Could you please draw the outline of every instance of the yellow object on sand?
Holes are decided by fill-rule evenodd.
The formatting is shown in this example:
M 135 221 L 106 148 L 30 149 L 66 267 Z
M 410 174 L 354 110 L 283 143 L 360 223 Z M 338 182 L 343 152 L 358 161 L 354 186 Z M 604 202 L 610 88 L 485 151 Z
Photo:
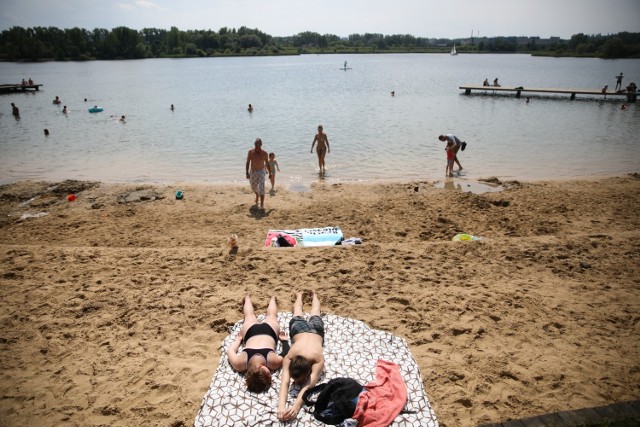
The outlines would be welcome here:
M 469 241 L 482 240 L 480 239 L 482 238 L 468 234 L 461 233 L 463 234 L 457 234 L 451 239 L 454 241 Z

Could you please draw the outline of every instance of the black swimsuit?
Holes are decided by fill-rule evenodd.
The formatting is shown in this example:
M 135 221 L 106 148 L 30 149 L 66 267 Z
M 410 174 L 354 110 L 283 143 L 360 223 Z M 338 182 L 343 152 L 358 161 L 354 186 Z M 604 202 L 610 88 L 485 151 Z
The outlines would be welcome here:
M 247 354 L 247 367 L 249 362 L 249 361 L 254 355 L 259 354 L 268 362 L 268 355 L 270 352 L 274 352 L 274 350 L 270 348 L 255 349 L 249 348 L 248 348 L 241 350 Z
M 243 339 L 243 345 L 246 345 L 246 342 L 251 338 L 255 336 L 262 335 L 266 335 L 271 336 L 277 344 L 278 338 L 273 328 L 269 324 L 265 323 L 258 323 L 253 325 L 248 329 L 246 334 Z M 241 350 L 247 354 L 247 367 L 249 361 L 254 355 L 259 354 L 268 362 L 268 357 L 269 353 L 276 351 L 272 348 L 262 348 L 258 349 L 250 348 L 246 348 Z
M 246 334 L 243 339 L 243 345 L 246 345 L 246 342 L 251 338 L 255 336 L 262 335 L 267 335 L 273 337 L 275 344 L 279 340 L 277 335 L 271 326 L 267 323 L 257 323 L 248 328 Z

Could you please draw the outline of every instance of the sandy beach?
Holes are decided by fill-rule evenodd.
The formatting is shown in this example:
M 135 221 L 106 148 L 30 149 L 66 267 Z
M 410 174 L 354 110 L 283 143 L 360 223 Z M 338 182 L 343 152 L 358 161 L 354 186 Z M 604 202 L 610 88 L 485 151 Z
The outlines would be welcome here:
M 220 359 L 220 346 L 231 325 L 242 318 L 241 297 L 250 292 L 257 310 L 264 313 L 270 294 L 278 297 L 280 310 L 290 311 L 296 289 L 317 289 L 324 312 L 353 318 L 406 339 L 421 371 L 424 386 L 442 427 L 470 426 L 640 398 L 640 178 L 639 174 L 568 181 L 505 182 L 503 191 L 478 194 L 436 188 L 432 182 L 376 184 L 315 184 L 309 192 L 295 193 L 283 188 L 266 197 L 266 212 L 256 210 L 249 186 L 161 185 L 128 185 L 70 181 L 54 183 L 24 181 L 0 187 L 0 424 L 4 426 L 191 426 Z M 261 248 L 268 229 L 339 226 L 347 237 L 363 238 L 361 246 L 271 250 Z M 473 242 L 451 242 L 456 233 L 469 233 L 484 238 Z M 230 232 L 239 236 L 239 251 L 231 254 L 226 243 Z M 173 197 L 177 188 L 185 192 L 183 201 Z M 66 197 L 73 192 L 78 198 L 70 203 Z

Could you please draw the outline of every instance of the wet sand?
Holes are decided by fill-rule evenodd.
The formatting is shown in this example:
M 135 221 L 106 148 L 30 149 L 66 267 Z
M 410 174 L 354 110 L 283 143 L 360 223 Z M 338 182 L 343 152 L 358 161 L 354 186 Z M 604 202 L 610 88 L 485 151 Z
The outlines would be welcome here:
M 640 177 L 636 175 L 568 181 L 504 183 L 503 191 L 477 194 L 440 188 L 444 183 L 414 182 L 399 184 L 315 184 L 308 193 L 282 190 L 266 198 L 266 212 L 256 210 L 249 187 L 183 185 L 184 200 L 175 200 L 176 186 L 122 185 L 81 182 L 47 183 L 27 181 L 0 187 L 0 419 L 5 426 L 192 425 L 220 358 L 220 345 L 230 326 L 242 318 L 241 297 L 249 291 L 259 312 L 265 311 L 270 295 L 278 296 L 281 310 L 290 310 L 296 289 L 317 289 L 325 312 L 361 320 L 406 339 L 419 365 L 426 391 L 442 426 L 469 426 L 640 398 L 640 217 Z M 278 250 L 261 250 L 267 229 L 340 226 L 346 237 L 362 237 L 362 246 Z M 469 233 L 484 238 L 474 242 L 451 242 L 455 233 Z M 230 232 L 239 235 L 239 250 L 232 255 L 226 244 Z M 77 201 L 67 202 L 66 195 L 77 194 Z

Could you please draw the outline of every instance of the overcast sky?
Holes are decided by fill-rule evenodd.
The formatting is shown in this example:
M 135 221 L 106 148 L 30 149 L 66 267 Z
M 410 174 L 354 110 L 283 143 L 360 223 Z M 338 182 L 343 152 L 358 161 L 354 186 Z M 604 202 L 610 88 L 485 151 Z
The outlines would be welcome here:
M 354 33 L 409 34 L 420 37 L 461 38 L 479 34 L 483 36 L 530 36 L 570 38 L 574 34 L 611 34 L 623 31 L 640 32 L 640 0 L 358 0 L 0 0 L 0 31 L 13 27 L 55 26 L 62 29 L 76 27 L 92 30 L 96 28 L 111 29 L 120 25 L 135 29 L 176 27 L 181 30 L 218 30 L 222 27 L 237 28 L 244 26 L 258 29 L 272 36 L 288 36 L 307 31 L 344 37 Z

